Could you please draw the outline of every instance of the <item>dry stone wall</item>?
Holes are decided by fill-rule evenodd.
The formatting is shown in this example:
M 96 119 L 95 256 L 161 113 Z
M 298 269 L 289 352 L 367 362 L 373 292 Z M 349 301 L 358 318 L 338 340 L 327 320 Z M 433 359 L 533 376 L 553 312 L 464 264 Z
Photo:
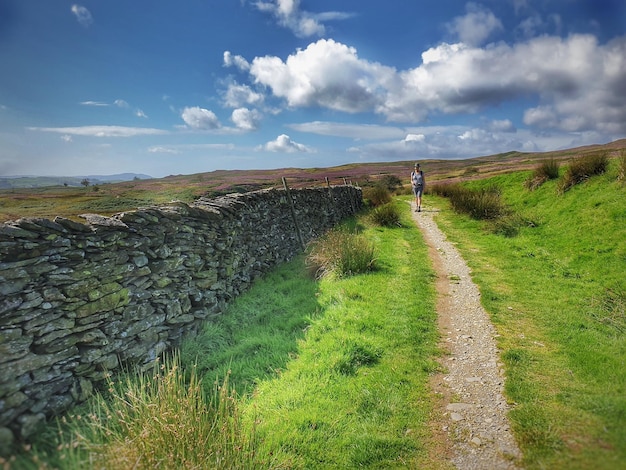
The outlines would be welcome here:
M 362 207 L 361 189 L 351 186 L 289 190 L 272 189 L 200 200 L 191 205 L 176 203 L 121 213 L 111 217 L 84 214 L 85 224 L 59 217 L 52 220 L 31 218 L 0 225 L 0 441 L 5 443 L 17 439 L 27 439 L 42 421 L 85 399 L 108 372 L 130 363 L 147 369 L 161 353 L 177 345 L 185 334 L 194 333 L 202 322 L 222 312 L 229 301 L 247 288 L 255 278 L 302 251 L 303 245 Z

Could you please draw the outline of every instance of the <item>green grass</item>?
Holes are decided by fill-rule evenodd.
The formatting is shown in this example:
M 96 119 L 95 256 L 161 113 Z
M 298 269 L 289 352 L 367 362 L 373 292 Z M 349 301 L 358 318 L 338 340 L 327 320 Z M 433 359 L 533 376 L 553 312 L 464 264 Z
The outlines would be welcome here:
M 445 209 L 437 216 L 437 222 L 458 247 L 472 268 L 474 281 L 480 286 L 483 302 L 498 330 L 507 373 L 506 394 L 516 404 L 510 415 L 515 433 L 524 454 L 526 468 L 587 469 L 626 468 L 626 338 L 622 331 L 626 325 L 623 312 L 626 295 L 626 211 L 624 187 L 616 181 L 617 161 L 610 165 L 606 174 L 592 177 L 557 196 L 557 181 L 548 181 L 531 192 L 523 188 L 528 173 L 515 173 L 469 184 L 474 190 L 496 184 L 503 189 L 502 197 L 508 208 L 520 217 L 537 221 L 534 226 L 521 226 L 516 236 L 506 238 L 486 230 L 486 224 L 450 212 L 446 201 L 436 200 Z
M 429 417 L 433 409 L 428 379 L 437 368 L 438 337 L 434 301 L 433 274 L 421 234 L 411 220 L 408 204 L 397 202 L 403 225 L 394 229 L 361 225 L 360 235 L 377 247 L 377 268 L 369 273 L 342 277 L 329 276 L 319 281 L 309 275 L 303 255 L 276 269 L 231 303 L 226 313 L 213 319 L 196 337 L 185 340 L 180 355 L 185 382 L 176 362 L 155 375 L 117 381 L 107 401 L 97 399 L 86 412 L 77 411 L 62 427 L 63 438 L 55 445 L 49 430 L 40 435 L 45 439 L 11 468 L 44 468 L 36 462 L 60 468 L 78 468 L 86 462 L 110 462 L 108 468 L 133 468 L 132 460 L 138 461 L 137 468 L 164 465 L 168 468 L 195 468 L 201 459 L 211 468 L 220 468 L 213 457 L 224 454 L 233 464 L 231 468 L 448 468 L 442 457 L 430 454 Z M 349 230 L 367 222 L 366 217 L 347 224 Z M 228 434 L 210 435 L 213 429 L 227 429 Z
M 258 423 L 256 428 L 265 449 L 281 450 L 283 458 L 295 468 L 413 468 L 427 459 L 427 423 L 431 405 L 429 398 L 428 377 L 437 367 L 433 357 L 438 339 L 434 309 L 433 275 L 421 237 L 407 217 L 408 205 L 403 210 L 405 227 L 400 229 L 369 228 L 363 233 L 376 244 L 379 254 L 379 269 L 367 274 L 338 279 L 330 277 L 320 280 L 318 296 L 320 316 L 311 323 L 304 338 L 300 340 L 296 356 L 279 375 L 259 382 L 249 406 Z

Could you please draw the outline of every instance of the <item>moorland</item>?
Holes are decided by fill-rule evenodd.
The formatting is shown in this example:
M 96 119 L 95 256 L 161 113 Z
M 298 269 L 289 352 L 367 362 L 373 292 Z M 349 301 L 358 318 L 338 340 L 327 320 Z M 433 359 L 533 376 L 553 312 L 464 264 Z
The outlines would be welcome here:
M 326 185 L 326 178 L 330 184 L 351 183 L 366 187 L 386 179 L 397 178 L 406 185 L 414 160 L 376 163 L 350 164 L 327 168 L 286 168 L 270 170 L 223 170 L 187 175 L 173 175 L 156 179 L 136 179 L 132 181 L 91 185 L 84 187 L 74 187 L 61 185 L 30 188 L 0 189 L 0 223 L 25 217 L 53 218 L 60 215 L 77 221 L 80 214 L 91 213 L 109 215 L 141 207 L 166 203 L 176 200 L 189 203 L 201 196 L 214 197 L 235 192 L 245 192 L 272 187 L 282 187 L 282 178 L 286 178 L 290 187 Z M 522 171 L 530 169 L 542 160 L 549 159 L 564 162 L 576 157 L 596 152 L 607 152 L 609 156 L 616 155 L 626 147 L 626 138 L 602 145 L 594 145 L 550 152 L 525 153 L 516 151 L 461 160 L 424 160 L 417 158 L 421 163 L 429 182 L 454 182 L 481 179 L 513 171 Z

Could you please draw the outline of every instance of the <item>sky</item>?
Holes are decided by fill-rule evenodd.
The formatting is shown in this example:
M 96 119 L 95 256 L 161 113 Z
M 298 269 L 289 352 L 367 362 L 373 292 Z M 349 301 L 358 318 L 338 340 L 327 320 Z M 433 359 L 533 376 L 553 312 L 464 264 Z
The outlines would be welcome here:
M 450 0 L 127 0 L 0 0 L 0 176 L 29 175 L 51 176 L 106 175 L 129 172 L 159 177 L 221 170 L 331 167 L 341 164 L 433 159 L 461 159 L 512 151 L 548 151 L 626 138 L 626 0 L 485 0 L 473 2 Z

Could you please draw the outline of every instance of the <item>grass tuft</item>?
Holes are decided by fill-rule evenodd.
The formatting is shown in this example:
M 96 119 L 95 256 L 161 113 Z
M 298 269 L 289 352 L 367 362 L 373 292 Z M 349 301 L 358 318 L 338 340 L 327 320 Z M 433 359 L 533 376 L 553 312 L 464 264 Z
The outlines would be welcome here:
M 178 356 L 173 356 L 149 373 L 137 376 L 129 375 L 117 382 L 109 381 L 109 396 L 96 395 L 87 417 L 74 416 L 69 423 L 71 439 L 60 444 L 59 451 L 63 454 L 60 458 L 66 468 L 148 469 L 159 468 L 252 468 L 255 464 L 255 443 L 254 430 L 243 425 L 234 393 L 229 386 L 227 375 L 221 385 L 215 383 L 213 395 L 209 398 L 205 396 L 198 376 L 193 368 L 186 381 Z
M 343 229 L 332 229 L 310 244 L 307 259 L 307 263 L 311 271 L 319 278 L 333 274 L 340 277 L 371 271 L 375 266 L 375 249 L 373 244 L 362 235 Z
M 533 173 L 525 182 L 525 186 L 527 189 L 534 190 L 536 189 L 546 182 L 550 180 L 558 179 L 559 175 L 559 163 L 553 158 L 541 162 L 539 166 L 535 169 Z
M 561 179 L 557 188 L 559 193 L 564 193 L 574 186 L 587 180 L 593 176 L 605 173 L 607 169 L 609 161 L 607 153 L 590 154 L 586 155 L 573 160 Z
M 363 189 L 363 198 L 368 201 L 374 207 L 382 206 L 382 205 L 390 203 L 392 199 L 389 189 L 381 184 L 377 184 L 377 185 Z
M 373 208 L 369 215 L 369 219 L 373 224 L 384 227 L 401 227 L 401 219 L 399 210 L 393 203 L 389 203 Z

